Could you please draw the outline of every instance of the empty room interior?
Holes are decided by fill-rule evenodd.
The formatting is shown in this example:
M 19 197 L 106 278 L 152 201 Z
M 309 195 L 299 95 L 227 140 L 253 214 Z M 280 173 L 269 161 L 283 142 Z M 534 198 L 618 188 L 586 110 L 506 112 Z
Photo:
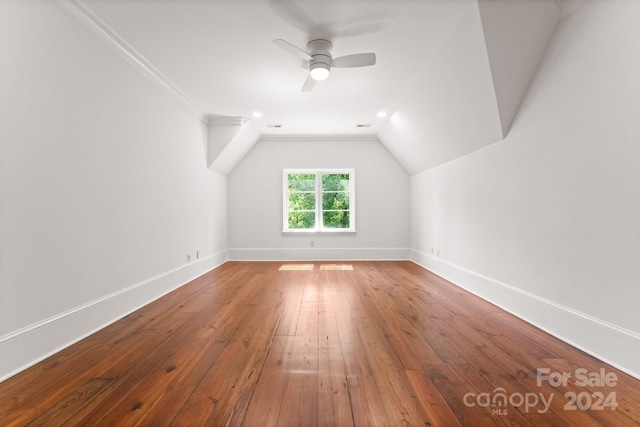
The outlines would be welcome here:
M 0 425 L 64 425 L 425 426 L 531 425 L 630 426 L 640 424 L 640 5 L 638 0 L 109 0 L 0 0 Z

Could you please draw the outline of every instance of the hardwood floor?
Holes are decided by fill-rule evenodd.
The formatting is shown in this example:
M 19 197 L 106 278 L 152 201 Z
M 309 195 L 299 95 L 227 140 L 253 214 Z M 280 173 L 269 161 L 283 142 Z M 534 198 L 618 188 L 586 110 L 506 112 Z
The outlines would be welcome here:
M 251 263 L 230 262 L 0 384 L 0 425 L 181 426 L 193 425 L 296 426 L 318 425 L 397 426 L 569 425 L 582 426 L 627 426 L 640 424 L 640 382 L 564 343 L 409 262 L 365 262 Z M 590 376 L 590 383 L 580 386 L 582 376 Z M 572 373 L 563 385 L 561 373 Z M 608 379 L 606 387 L 597 381 Z

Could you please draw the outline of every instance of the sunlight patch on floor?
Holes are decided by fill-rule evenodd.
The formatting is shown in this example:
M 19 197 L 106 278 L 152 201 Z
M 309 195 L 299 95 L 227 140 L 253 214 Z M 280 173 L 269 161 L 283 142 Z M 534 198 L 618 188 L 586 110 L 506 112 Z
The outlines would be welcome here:
M 278 269 L 281 271 L 310 271 L 314 269 L 314 264 L 284 264 Z
M 340 271 L 352 271 L 354 267 L 350 264 L 323 264 L 320 266 L 320 270 L 323 271 L 339 270 Z

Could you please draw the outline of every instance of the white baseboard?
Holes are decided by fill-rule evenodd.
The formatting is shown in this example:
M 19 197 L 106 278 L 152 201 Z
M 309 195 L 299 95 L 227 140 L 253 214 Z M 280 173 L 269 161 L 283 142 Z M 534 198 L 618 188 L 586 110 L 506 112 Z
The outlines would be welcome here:
M 121 290 L 5 335 L 0 336 L 0 382 L 37 363 L 101 329 L 222 264 L 228 260 L 228 252 L 224 250 L 135 284 Z
M 378 260 L 409 260 L 410 253 L 410 249 L 406 248 L 245 248 L 237 249 L 229 249 L 229 259 L 236 261 L 337 261 Z
M 411 261 L 464 289 L 492 303 L 569 344 L 640 380 L 640 334 L 582 312 L 490 278 L 422 252 L 411 249 Z
M 640 334 L 634 332 L 474 272 L 421 252 L 402 248 L 382 249 L 331 249 L 311 248 L 307 249 L 230 249 L 206 257 L 196 262 L 189 263 L 58 315 L 0 337 L 0 382 L 31 366 L 114 322 L 130 313 L 224 263 L 228 260 L 277 260 L 281 261 L 308 260 L 326 261 L 341 260 L 410 260 L 426 269 L 475 294 L 560 339 L 627 373 L 640 380 Z

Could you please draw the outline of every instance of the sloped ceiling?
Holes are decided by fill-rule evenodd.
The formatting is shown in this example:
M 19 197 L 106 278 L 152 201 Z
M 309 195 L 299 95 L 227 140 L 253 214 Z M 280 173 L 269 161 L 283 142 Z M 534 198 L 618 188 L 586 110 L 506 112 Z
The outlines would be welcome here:
M 497 100 L 501 126 L 503 137 L 507 134 L 530 82 L 557 26 L 560 11 L 552 2 L 479 0 L 479 7 L 495 93 Z
M 209 165 L 217 173 L 228 174 L 262 135 L 334 135 L 348 140 L 349 135 L 376 134 L 409 173 L 416 173 L 504 139 L 558 22 L 585 2 L 578 0 L 477 0 L 164 0 L 51 0 L 84 16 L 83 20 L 93 22 L 94 33 L 107 34 L 169 88 L 209 124 Z M 280 37 L 304 49 L 308 41 L 319 36 L 332 40 L 334 57 L 358 52 L 376 52 L 376 66 L 356 69 L 333 69 L 328 80 L 319 83 L 311 93 L 300 92 L 307 73 L 303 61 L 274 45 L 271 41 Z M 237 118 L 235 123 L 221 123 L 208 117 Z M 387 117 L 377 117 L 378 111 L 386 111 Z M 263 114 L 259 119 L 252 116 L 256 110 Z

